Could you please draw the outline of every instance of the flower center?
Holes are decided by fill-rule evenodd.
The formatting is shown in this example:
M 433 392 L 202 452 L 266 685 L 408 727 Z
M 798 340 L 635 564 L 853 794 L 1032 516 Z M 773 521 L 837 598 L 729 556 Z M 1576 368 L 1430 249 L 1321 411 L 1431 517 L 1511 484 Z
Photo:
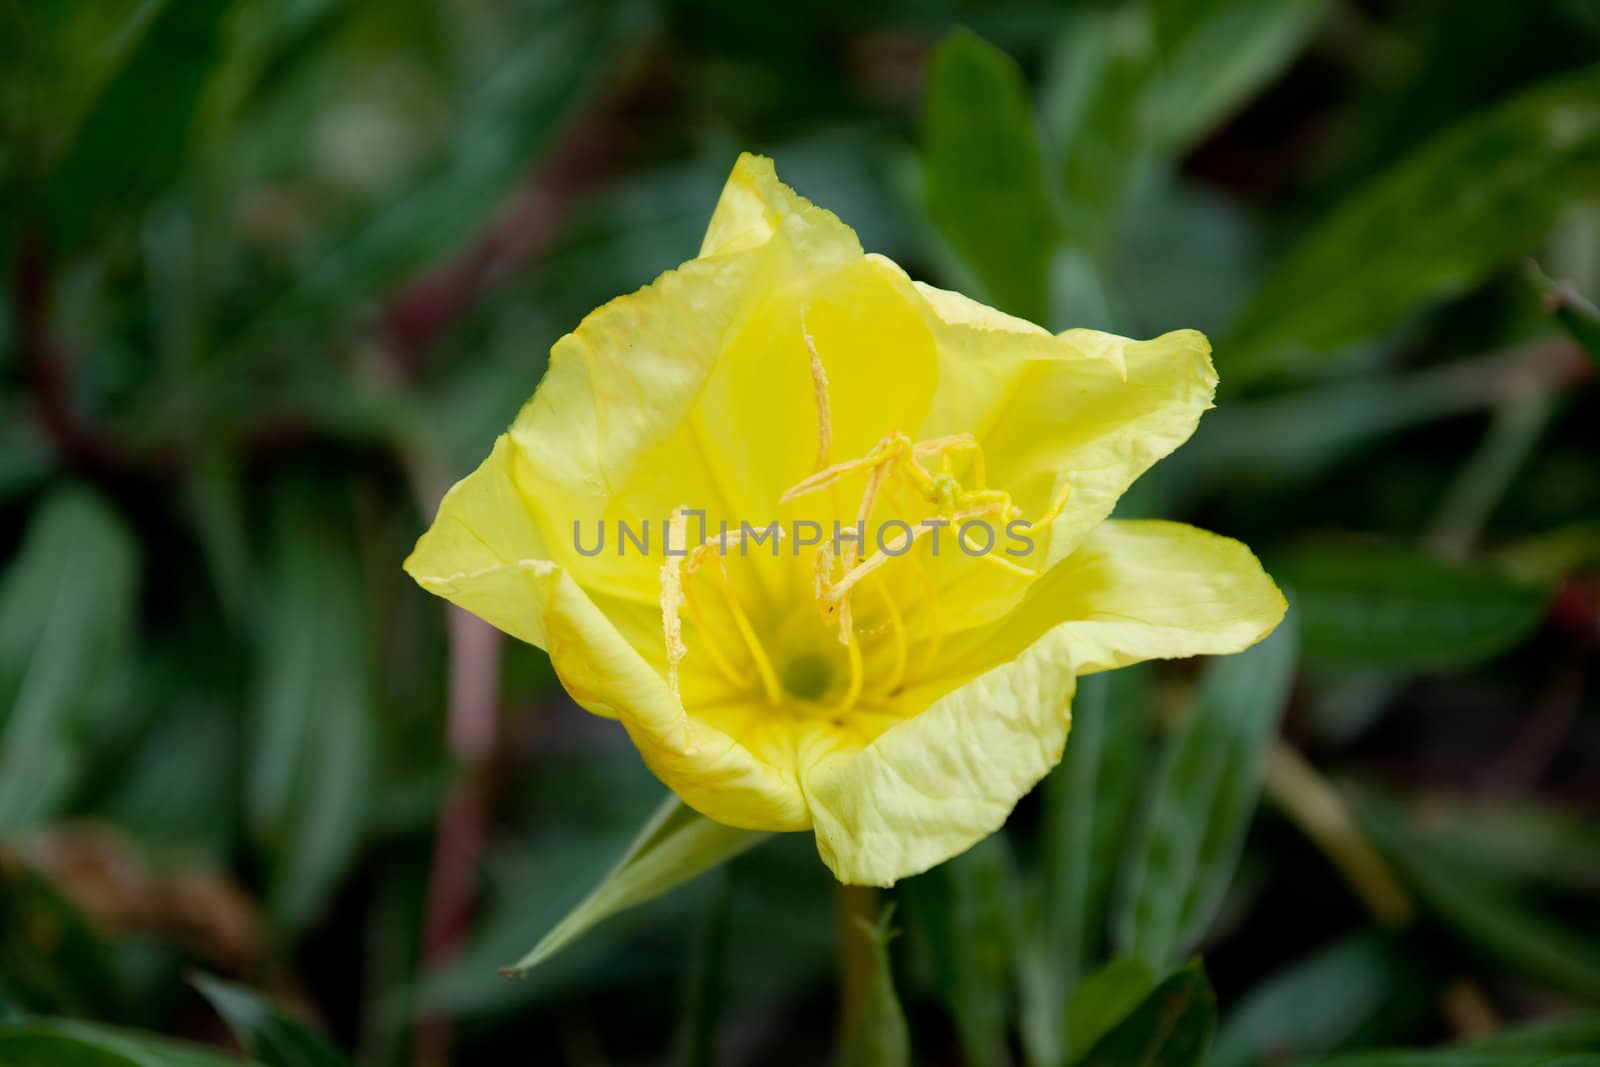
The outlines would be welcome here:
M 817 470 L 781 494 L 779 505 L 828 491 L 831 514 L 848 518 L 840 486 L 862 479 L 850 532 L 824 538 L 813 554 L 813 606 L 789 617 L 774 632 L 758 632 L 741 605 L 729 578 L 725 556 L 737 535 L 695 546 L 680 557 L 668 557 L 661 569 L 661 608 L 671 687 L 678 693 L 678 665 L 689 652 L 683 640 L 682 617 L 691 618 L 706 656 L 727 681 L 743 689 L 758 683 L 769 704 L 822 708 L 836 715 L 851 710 L 865 697 L 889 698 L 932 661 L 939 645 L 938 590 L 914 552 L 920 541 L 943 530 L 964 554 L 1031 579 L 1038 574 L 993 552 L 996 525 L 1004 526 L 1022 516 L 1008 492 L 987 487 L 983 449 L 971 434 L 963 433 L 919 441 L 897 431 L 885 435 L 865 456 L 831 464 L 832 430 L 828 379 L 802 310 L 801 330 L 810 358 L 818 425 Z M 900 558 L 922 576 L 922 654 L 913 665 L 905 615 L 880 571 Z M 671 543 L 686 547 L 686 508 L 679 507 L 670 522 Z M 1048 525 L 1063 509 L 1069 492 L 1064 486 L 1038 521 Z M 983 523 L 986 540 L 975 552 L 965 541 L 967 524 Z M 704 601 L 718 600 L 723 627 L 711 626 Z M 857 604 L 868 622 L 857 625 Z M 873 526 L 881 510 L 890 517 Z
M 833 677 L 830 665 L 822 656 L 808 652 L 789 658 L 783 668 L 782 679 L 785 690 L 801 700 L 819 701 L 831 686 Z

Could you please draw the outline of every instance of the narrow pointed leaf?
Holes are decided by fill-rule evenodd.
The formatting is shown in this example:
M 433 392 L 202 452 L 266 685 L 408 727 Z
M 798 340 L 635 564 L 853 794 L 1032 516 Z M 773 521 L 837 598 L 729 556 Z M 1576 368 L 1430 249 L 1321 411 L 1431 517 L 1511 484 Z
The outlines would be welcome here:
M 1371 793 L 1361 796 L 1358 809 L 1365 827 L 1396 871 L 1432 915 L 1498 967 L 1513 970 L 1550 987 L 1594 1003 L 1600 1003 L 1600 951 L 1576 929 L 1561 924 L 1535 902 L 1483 869 L 1481 858 L 1463 857 L 1439 847 L 1411 829 L 1402 808 Z
M 1011 58 L 965 30 L 950 34 L 936 48 L 930 60 L 924 119 L 924 172 L 928 210 L 935 224 L 978 276 L 995 303 L 1004 310 L 1036 322 L 1044 322 L 1047 314 L 1047 272 L 1056 226 L 1045 187 L 1043 166 L 1022 71 Z
M 1600 1067 L 1600 1055 L 1575 1054 L 1562 1051 L 1464 1051 L 1449 1049 L 1432 1051 L 1386 1051 L 1348 1054 L 1312 1062 L 1313 1067 Z
M 1203 968 L 1196 962 L 1185 967 L 1157 986 L 1125 1019 L 1102 1037 L 1079 1062 L 1082 1067 L 1197 1067 L 1204 1062 L 1216 1021 L 1216 997 Z
M 1600 1015 L 1591 1013 L 1558 1019 L 1526 1023 L 1507 1027 L 1481 1038 L 1467 1042 L 1465 1048 L 1474 1051 L 1580 1052 L 1589 1053 L 1600 1053 Z
M 208 976 L 199 975 L 192 982 L 227 1024 L 243 1047 L 266 1067 L 349 1067 L 349 1060 L 341 1054 L 323 1037 L 252 990 Z
M 162 5 L 139 35 L 125 62 L 99 93 L 75 138 L 47 184 L 46 207 L 57 243 L 67 247 L 88 240 L 121 212 L 134 210 L 178 172 L 183 163 L 203 93 L 226 48 L 226 22 L 233 0 L 187 0 Z
M 955 1023 L 967 1063 L 975 1067 L 994 1067 L 1010 1063 L 1006 1033 L 1007 1025 L 1008 981 L 1014 955 L 1016 925 L 1012 857 L 1002 836 L 995 835 L 948 862 L 900 884 L 899 892 L 930 956 L 935 984 Z
M 1492 658 L 1525 638 L 1540 623 L 1549 595 L 1545 587 L 1519 582 L 1488 565 L 1450 562 L 1412 550 L 1380 547 L 1332 547 L 1302 550 L 1274 561 L 1273 574 L 1295 590 L 1304 654 L 1309 659 L 1329 663 L 1436 670 L 1458 669 Z
M 1153 6 L 1156 42 L 1161 60 L 1142 109 L 1149 141 L 1170 156 L 1180 155 L 1251 99 L 1300 52 L 1333 5 L 1326 0 L 1214 0 L 1202 4 L 1186 0 L 1158 0 Z
M 1581 347 L 1596 364 L 1600 367 L 1600 309 L 1580 294 L 1569 284 L 1559 283 L 1544 275 L 1535 263 L 1529 261 L 1526 270 L 1531 283 L 1540 296 L 1544 307 L 1555 319 L 1572 340 Z
M 726 826 L 711 820 L 687 807 L 671 794 L 658 807 L 616 867 L 589 896 L 555 926 L 519 961 L 503 971 L 509 976 L 518 977 L 555 955 L 608 917 L 648 901 L 733 858 L 766 839 L 770 834 Z
M 1072 732 L 1063 761 L 1044 783 L 1039 881 L 1024 924 L 1029 934 L 1022 940 L 1019 967 L 1023 1038 L 1031 1063 L 1058 1063 L 1063 1052 L 1062 1008 L 1079 977 L 1098 953 L 1105 926 L 1105 908 L 1118 866 L 1139 782 L 1149 695 L 1148 673 L 1138 666 L 1082 679 L 1074 699 Z
M 674 1060 L 678 1067 L 714 1067 L 719 1062 L 718 1035 L 724 991 L 723 986 L 732 897 L 730 873 L 725 868 L 716 875 L 717 883 L 708 903 L 702 927 L 697 936 L 691 968 L 686 981 L 688 990 L 679 1024 Z
M 7 567 L 0 588 L 0 831 L 16 834 L 51 816 L 77 784 L 90 740 L 108 713 L 116 677 L 130 642 L 137 577 L 137 553 L 129 531 L 105 503 L 84 490 L 68 489 L 49 497 L 32 516 L 20 551 Z
M 1220 372 L 1235 384 L 1296 369 L 1387 330 L 1418 307 L 1462 292 L 1542 238 L 1567 200 L 1590 190 L 1600 178 L 1600 66 L 1592 66 L 1538 85 L 1485 112 L 1467 118 L 1427 142 L 1385 174 L 1355 192 L 1308 235 L 1271 276 L 1218 348 Z
M 1248 652 L 1212 661 L 1199 686 L 1189 716 L 1164 750 L 1114 913 L 1114 941 L 1120 953 L 1137 956 L 1157 971 L 1167 968 L 1197 944 L 1214 915 L 1229 883 L 1259 795 L 1263 757 L 1286 703 L 1296 659 L 1295 613 L 1291 613 L 1272 635 Z
M 1431 1009 L 1431 999 L 1419 992 L 1428 987 L 1428 978 L 1420 961 L 1403 946 L 1376 934 L 1359 934 L 1337 942 L 1270 975 L 1225 1016 L 1210 1057 L 1209 1067 L 1246 1067 L 1335 1051 L 1341 1048 L 1403 1038 L 1408 1025 Z
M 257 671 L 246 801 L 253 831 L 272 858 L 271 910 L 278 922 L 297 928 L 316 917 L 348 867 L 361 843 L 376 755 L 374 676 L 369 610 L 350 520 L 341 518 L 342 510 L 309 491 L 287 491 L 278 498 L 278 521 L 256 652 Z
M 1089 976 L 1074 989 L 1065 1009 L 1065 1032 L 1067 1037 L 1065 1059 L 1039 1060 L 1040 1063 L 1073 1063 L 1137 1008 L 1151 992 L 1156 983 L 1155 977 L 1141 960 L 1124 957 L 1113 961 Z
M 1162 0 L 1153 4 L 1075 8 L 1065 21 L 1044 95 L 1047 128 L 1058 147 L 1066 237 L 1101 257 L 1110 249 L 1131 180 L 1141 165 L 1176 159 L 1252 97 L 1290 62 L 1332 5 L 1326 0 Z
M 266 1067 L 251 1064 L 220 1051 L 131 1031 L 92 1024 L 51 1019 L 34 1019 L 0 1025 L 0 1063 L 22 1067 Z

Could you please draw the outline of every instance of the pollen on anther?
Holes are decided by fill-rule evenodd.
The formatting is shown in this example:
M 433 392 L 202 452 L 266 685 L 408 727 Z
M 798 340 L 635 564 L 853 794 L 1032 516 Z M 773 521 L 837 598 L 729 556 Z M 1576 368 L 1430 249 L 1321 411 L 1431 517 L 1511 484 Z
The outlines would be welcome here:
M 813 337 L 809 331 L 806 319 L 806 311 L 803 307 L 800 313 L 802 337 L 809 353 L 809 365 L 817 411 L 818 431 L 818 450 L 815 468 L 820 471 L 828 466 L 831 452 L 831 410 L 829 396 L 829 383 L 823 363 Z
M 678 666 L 688 653 L 682 638 L 681 610 L 684 602 L 683 559 L 669 553 L 660 568 L 662 622 L 669 676 L 669 684 L 673 694 L 681 699 L 678 675 Z M 687 531 L 686 509 L 681 505 L 674 509 L 668 521 L 666 546 L 685 544 Z

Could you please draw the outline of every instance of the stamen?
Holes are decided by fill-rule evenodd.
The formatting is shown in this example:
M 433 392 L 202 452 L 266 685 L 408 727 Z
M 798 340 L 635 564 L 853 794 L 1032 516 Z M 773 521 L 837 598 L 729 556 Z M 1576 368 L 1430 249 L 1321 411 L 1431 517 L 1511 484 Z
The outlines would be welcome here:
M 737 687 L 742 688 L 750 683 L 750 678 L 736 669 L 723 654 L 720 645 L 707 624 L 691 579 L 697 574 L 708 552 L 717 546 L 708 542 L 697 546 L 682 562 L 684 603 L 701 639 L 704 650 L 723 677 Z
M 815 560 L 813 582 L 814 598 L 818 600 L 822 599 L 830 586 L 833 563 L 833 556 L 830 548 L 826 543 L 818 548 Z
M 1005 558 L 989 553 L 985 553 L 976 558 L 1004 569 L 1011 573 L 1030 578 L 1038 578 L 1040 572 L 1032 570 Z
M 684 590 L 684 601 L 689 617 L 702 637 L 704 651 L 724 678 L 736 687 L 743 688 L 752 680 L 748 676 L 740 673 L 723 655 L 718 643 L 712 636 L 692 586 L 686 584 Z
M 867 525 L 875 508 L 880 487 L 894 456 L 886 458 L 871 470 L 857 513 L 857 532 L 863 536 Z M 839 602 L 840 641 L 847 646 L 851 646 L 854 630 L 853 611 L 847 592 Z M 846 543 L 842 563 L 847 574 L 854 568 L 860 556 L 861 545 L 854 538 Z M 853 653 L 859 659 L 859 650 Z
M 916 574 L 923 588 L 923 595 L 920 601 L 926 612 L 926 622 L 922 628 L 928 635 L 924 650 L 916 665 L 908 668 L 908 677 L 920 677 L 925 675 L 935 662 L 942 643 L 942 631 L 940 607 L 942 602 L 938 588 L 927 567 L 917 554 L 906 552 L 905 558 L 909 566 Z M 891 485 L 887 491 L 892 503 L 901 514 L 911 514 L 896 487 Z
M 883 463 L 889 454 L 897 449 L 900 443 L 896 435 L 888 435 L 865 456 L 855 460 L 847 461 L 821 469 L 792 486 L 780 496 L 779 503 L 783 504 L 831 485 L 853 472 L 878 466 Z
M 880 551 L 874 554 L 848 571 L 829 589 L 824 598 L 825 605 L 838 605 L 844 602 L 855 585 L 892 559 L 899 558 Z M 935 527 L 920 526 L 911 534 L 910 545 L 912 546 Z
M 677 666 L 688 654 L 682 635 L 681 610 L 687 606 L 695 622 L 707 653 L 719 671 L 737 685 L 748 684 L 748 678 L 740 674 L 721 652 L 710 629 L 706 626 L 698 603 L 686 581 L 699 573 L 707 558 L 715 559 L 717 584 L 733 622 L 751 657 L 767 698 L 774 705 L 781 703 L 781 690 L 771 661 L 733 591 L 722 552 L 725 547 L 740 543 L 743 536 L 742 532 L 726 536 L 718 542 L 703 542 L 681 556 L 669 556 L 661 568 L 663 625 L 669 669 L 669 683 L 675 696 L 681 697 Z M 667 544 L 685 544 L 687 537 L 687 508 L 679 505 L 668 520 Z
M 669 686 L 674 696 L 681 701 L 678 672 L 678 666 L 688 653 L 683 641 L 680 612 L 683 604 L 683 558 L 668 555 L 660 569 L 661 595 L 660 599 L 666 655 L 668 663 Z M 668 543 L 676 539 L 681 544 L 687 533 L 686 507 L 681 505 L 674 509 L 668 521 L 667 533 Z
M 759 638 L 734 594 L 724 570 L 720 585 L 728 608 L 737 628 L 751 655 L 766 696 L 769 703 L 775 706 L 782 703 L 782 690 L 771 662 Z
M 896 603 L 885 582 L 880 574 L 872 586 L 877 590 L 889 618 L 889 624 L 893 640 L 894 658 L 889 674 L 882 684 L 876 689 L 886 695 L 893 692 L 903 679 L 908 656 L 908 646 L 904 621 Z
M 781 504 L 832 486 L 858 472 L 866 472 L 866 481 L 856 515 L 857 527 L 863 530 L 871 520 L 881 494 L 887 493 L 897 512 L 910 518 L 917 513 L 902 504 L 890 478 L 897 470 L 933 510 L 952 525 L 992 516 L 1008 522 L 1022 515 L 1008 491 L 989 488 L 983 448 L 971 433 L 959 433 L 917 442 L 897 431 L 882 438 L 865 456 L 827 466 L 827 447 L 819 451 L 818 470 L 789 488 L 780 498 Z M 909 555 L 926 588 L 929 640 L 918 671 L 924 671 L 937 655 L 939 643 L 938 590 L 929 572 L 911 552 L 917 541 L 937 527 L 922 523 L 913 530 L 899 553 L 879 551 L 863 557 L 863 547 L 853 539 L 836 554 L 825 545 L 818 548 L 812 586 L 825 616 L 839 622 L 839 639 L 851 652 L 853 664 L 861 658 L 854 625 L 851 598 L 854 588 L 893 559 Z M 906 677 L 909 641 L 903 616 L 880 579 L 879 592 L 883 596 L 895 642 L 894 669 L 884 691 L 892 691 Z M 825 446 L 831 439 L 825 380 L 818 355 L 802 314 L 802 330 L 813 361 L 813 382 L 817 387 L 819 426 Z M 1037 578 L 1040 573 L 986 551 L 980 557 L 1020 577 Z M 1039 522 L 1050 523 L 1062 512 L 1071 487 L 1062 487 Z M 957 475 L 957 455 L 971 454 L 970 490 Z M 937 474 L 931 472 L 921 461 L 938 456 Z M 851 691 L 859 696 L 859 684 L 853 682 Z
M 695 554 L 709 555 L 714 550 L 720 589 L 726 605 L 738 631 L 749 652 L 769 703 L 776 705 L 781 702 L 781 688 L 769 656 L 733 591 L 721 545 L 706 541 L 695 549 Z M 723 544 L 729 547 L 742 543 L 743 531 L 726 535 Z
M 1044 514 L 1037 521 L 1036 525 L 1048 525 L 1052 523 L 1060 516 L 1072 493 L 1072 485 L 1067 481 L 1059 490 Z
M 851 710 L 859 699 L 862 691 L 864 675 L 864 669 L 859 640 L 852 634 L 846 640 L 850 672 L 848 685 L 844 695 L 834 709 L 837 713 Z
M 824 366 L 806 321 L 806 308 L 802 307 L 800 314 L 802 336 L 810 357 L 810 368 L 817 410 L 818 432 L 818 453 L 815 467 L 819 471 L 828 466 L 831 450 L 831 408 L 828 390 L 829 384 Z

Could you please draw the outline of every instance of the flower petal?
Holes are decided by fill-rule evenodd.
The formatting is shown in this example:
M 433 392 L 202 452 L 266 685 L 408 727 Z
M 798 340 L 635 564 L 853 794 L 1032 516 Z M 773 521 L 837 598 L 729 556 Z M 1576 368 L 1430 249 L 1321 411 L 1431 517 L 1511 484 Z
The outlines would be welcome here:
M 938 380 L 938 356 L 910 280 L 890 260 L 863 255 L 823 272 L 797 268 L 729 340 L 723 357 L 708 383 L 694 415 L 727 482 L 742 489 L 744 511 L 737 518 L 759 521 L 779 516 L 778 501 L 786 490 L 819 468 L 818 406 L 806 336 L 810 336 L 827 379 L 830 416 L 829 463 L 860 459 L 891 431 L 913 431 L 926 417 Z M 829 521 L 830 494 L 807 497 L 798 514 Z M 855 482 L 853 494 L 843 494 L 851 521 L 861 482 Z
M 1177 331 L 1143 342 L 1091 330 L 1069 330 L 1052 338 L 1045 330 L 954 293 L 919 284 L 918 289 L 939 324 L 940 384 L 923 436 L 965 431 L 975 433 L 986 448 L 991 483 L 1006 487 L 1030 515 L 1037 515 L 1056 492 L 1058 478 L 1067 477 L 1073 490 L 1069 504 L 1052 530 L 1050 561 L 1061 559 L 1112 509 L 1118 496 L 1145 470 L 1188 438 L 1214 395 L 1216 380 L 1206 337 L 1194 331 Z
M 659 615 L 585 590 L 557 564 L 540 556 L 543 548 L 519 489 L 520 454 L 508 437 L 502 436 L 485 464 L 446 494 L 438 518 L 405 563 L 406 571 L 426 589 L 462 607 L 512 635 L 547 650 L 563 686 L 586 711 L 620 720 L 652 771 L 689 804 L 718 821 L 754 829 L 795 830 L 808 826 L 804 801 L 793 776 L 754 758 L 746 747 L 707 722 L 687 714 L 669 688 L 659 667 L 638 650 L 660 640 Z
M 963 635 L 949 646 L 946 666 L 957 674 L 978 673 L 1036 643 L 1044 634 L 1066 631 L 1072 636 L 1071 654 L 1080 675 L 1148 660 L 1231 654 L 1254 645 L 1276 627 L 1286 611 L 1286 600 L 1249 549 L 1238 541 L 1177 522 L 1108 520 L 1095 529 L 1073 554 L 1038 581 L 1015 610 L 994 625 Z
M 885 886 L 948 859 L 1000 827 L 1014 806 L 1058 761 L 1066 742 L 1076 676 L 1148 659 L 1238 652 L 1263 638 L 1282 618 L 1286 602 L 1247 548 L 1238 542 L 1177 523 L 1108 521 L 1091 533 L 1074 553 L 1037 583 L 1018 607 L 998 623 L 963 635 L 947 651 L 944 676 L 902 694 L 906 705 L 928 700 L 927 710 L 891 727 L 862 749 L 831 751 L 802 772 L 821 857 L 842 881 Z
M 532 571 L 519 570 L 521 563 L 545 563 L 552 554 L 534 518 L 534 509 L 522 490 L 519 452 L 509 436 L 501 434 L 484 463 L 448 491 L 441 502 L 436 517 L 404 563 L 404 570 L 426 589 L 448 599 L 514 637 L 543 648 L 547 641 L 541 613 L 529 609 L 538 579 Z M 498 575 L 493 581 L 480 580 L 479 575 Z
M 1191 437 L 1203 412 L 1210 409 L 1217 381 L 1206 337 L 1192 330 L 1176 331 L 1148 341 L 1135 341 L 1095 331 L 1073 330 L 1059 336 L 1089 357 L 1081 360 L 1053 362 L 1022 372 L 1005 404 L 992 419 L 986 441 L 995 482 L 1011 487 L 1019 500 L 1044 498 L 1056 492 L 1064 480 L 1071 490 L 1065 510 L 1050 526 L 1047 566 L 1065 558 L 1106 518 L 1132 481 Z
M 772 159 L 744 152 L 738 158 L 716 206 L 700 249 L 700 257 L 719 256 L 754 248 L 769 242 L 781 230 L 789 230 L 800 249 L 855 244 L 857 255 L 861 253 L 853 231 L 830 211 L 816 206 L 779 180 Z
M 613 551 L 592 562 L 574 551 L 572 527 L 579 524 L 592 535 L 600 521 L 661 522 L 677 506 L 703 507 L 737 521 L 746 504 L 715 468 L 716 445 L 708 446 L 687 417 L 733 339 L 776 292 L 793 291 L 862 258 L 854 233 L 829 212 L 811 206 L 778 182 L 767 159 L 741 156 L 707 238 L 707 254 L 663 274 L 648 286 L 599 307 L 553 346 L 546 376 L 511 428 L 523 495 L 533 509 L 550 558 L 586 585 L 629 600 L 655 600 L 657 566 L 640 553 L 620 562 Z M 804 379 L 794 404 L 809 414 L 811 407 L 809 379 Z
M 1014 660 L 997 667 L 938 698 L 929 708 L 885 731 L 863 749 L 833 751 L 801 771 L 821 859 L 846 884 L 887 886 L 958 854 L 1002 826 L 1015 804 L 1060 760 L 1068 734 L 1075 677 L 1066 634 L 1051 634 Z

